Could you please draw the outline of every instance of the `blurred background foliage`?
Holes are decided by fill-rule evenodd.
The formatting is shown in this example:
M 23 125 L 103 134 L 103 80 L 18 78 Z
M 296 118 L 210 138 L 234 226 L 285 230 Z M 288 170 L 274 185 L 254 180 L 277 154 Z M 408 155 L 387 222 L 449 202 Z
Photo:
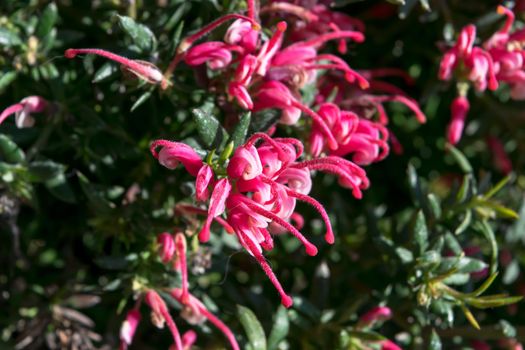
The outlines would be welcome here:
M 360 349 L 366 341 L 391 338 L 406 349 L 469 349 L 473 340 L 483 339 L 497 347 L 505 337 L 525 341 L 525 306 L 507 295 L 525 295 L 525 213 L 524 192 L 525 104 L 510 100 L 506 89 L 474 96 L 465 136 L 456 150 L 447 148 L 444 137 L 454 88 L 436 79 L 441 46 L 453 40 L 463 24 L 477 23 L 481 37 L 490 35 L 503 21 L 494 11 L 498 1 L 409 0 L 403 5 L 371 0 L 334 2 L 338 10 L 366 21 L 366 43 L 351 48 L 345 58 L 354 69 L 393 67 L 404 69 L 416 80 L 413 86 L 392 80 L 419 101 L 429 121 L 421 127 L 405 109 L 390 104 L 391 126 L 405 151 L 367 168 L 372 186 L 359 201 L 337 186 L 334 177 L 317 174 L 312 193 L 329 211 L 337 237 L 335 246 L 327 246 L 322 239 L 322 223 L 310 207 L 298 205 L 307 220 L 305 230 L 320 249 L 318 256 L 306 258 L 295 240 L 282 236 L 268 258 L 296 302 L 290 311 L 278 306 L 278 297 L 255 261 L 229 235 L 214 226 L 215 239 L 205 246 L 191 241 L 192 290 L 231 327 L 246 347 L 265 349 Z M 165 93 L 121 71 L 117 65 L 93 56 L 68 61 L 62 54 L 69 47 L 96 47 L 166 67 L 182 37 L 224 13 L 244 11 L 246 3 L 237 0 L 77 1 L 31 1 L 3 0 L 0 5 L 0 110 L 28 95 L 40 95 L 53 103 L 49 113 L 37 115 L 35 128 L 17 129 L 11 121 L 0 125 L 0 348 L 32 349 L 49 348 L 116 348 L 122 313 L 132 302 L 133 286 L 143 280 L 157 286 L 176 285 L 178 276 L 161 264 L 156 256 L 155 235 L 178 226 L 190 234 L 200 227 L 199 219 L 181 215 L 174 205 L 194 192 L 189 176 L 181 169 L 170 171 L 157 165 L 147 150 L 151 139 L 176 139 L 204 149 L 206 142 L 191 111 L 215 101 L 198 83 L 199 71 L 181 65 L 176 71 L 173 88 Z M 169 334 L 154 330 L 148 321 L 141 323 L 132 349 L 154 349 L 169 346 Z M 394 319 L 373 329 L 356 329 L 358 316 L 378 304 L 392 307 Z M 502 140 L 515 170 L 506 177 L 486 142 L 488 136 Z M 222 336 L 204 324 L 199 327 L 198 348 L 211 349 L 225 347 Z M 250 133 L 261 128 L 261 116 L 251 116 Z M 222 119 L 220 109 L 211 104 L 212 118 Z M 281 129 L 280 133 L 293 135 L 298 131 Z

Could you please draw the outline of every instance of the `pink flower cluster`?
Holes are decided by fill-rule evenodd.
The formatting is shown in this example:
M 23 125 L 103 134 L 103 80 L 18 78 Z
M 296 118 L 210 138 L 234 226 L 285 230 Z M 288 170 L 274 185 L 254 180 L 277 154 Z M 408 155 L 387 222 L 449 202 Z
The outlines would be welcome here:
M 186 256 L 187 248 L 185 235 L 180 232 L 174 235 L 167 233 L 160 234 L 157 239 L 159 247 L 159 257 L 164 264 L 172 264 L 173 268 L 181 274 L 182 283 L 180 288 L 173 288 L 167 291 L 173 299 L 177 300 L 182 307 L 180 316 L 192 325 L 203 323 L 207 320 L 223 333 L 229 342 L 233 350 L 239 350 L 239 346 L 232 332 L 225 324 L 209 311 L 201 301 L 190 293 L 188 289 L 188 277 Z M 193 330 L 188 331 L 181 336 L 164 300 L 155 289 L 148 289 L 141 292 L 134 308 L 128 312 L 124 321 L 121 326 L 120 337 L 121 342 L 120 349 L 125 350 L 132 342 L 133 338 L 141 319 L 139 308 L 142 300 L 151 308 L 151 319 L 156 327 L 161 328 L 166 324 L 172 335 L 174 344 L 170 349 L 177 350 L 189 350 L 196 341 L 196 334 Z
M 281 296 L 282 304 L 289 308 L 293 301 L 284 291 L 280 283 L 262 254 L 263 250 L 272 250 L 274 245 L 272 235 L 288 231 L 303 244 L 308 255 L 317 255 L 317 248 L 299 231 L 303 219 L 295 210 L 296 200 L 302 201 L 314 207 L 320 214 L 326 225 L 325 240 L 330 244 L 334 242 L 334 236 L 328 215 L 322 205 L 308 195 L 312 186 L 310 171 L 315 170 L 323 171 L 336 175 L 341 185 L 352 190 L 353 195 L 357 198 L 362 198 L 362 190 L 367 188 L 369 184 L 365 171 L 353 162 L 337 156 L 330 156 L 303 161 L 298 160 L 303 152 L 303 145 L 299 140 L 291 138 L 273 138 L 263 133 L 256 133 L 248 139 L 245 144 L 237 148 L 225 167 L 215 163 L 209 164 L 204 162 L 192 148 L 182 143 L 163 140 L 154 141 L 151 146 L 152 153 L 163 166 L 173 170 L 180 162 L 191 175 L 196 177 L 195 200 L 208 203 L 207 218 L 199 234 L 199 241 L 206 242 L 210 239 L 210 227 L 214 219 L 229 232 L 235 233 L 240 243 L 259 263 Z M 225 220 L 219 216 L 226 214 Z M 290 223 L 295 221 L 295 226 Z
M 217 20 L 182 42 L 177 54 L 168 70 L 168 75 L 181 60 L 191 66 L 208 65 L 212 78 L 225 83 L 223 93 L 241 108 L 256 112 L 268 109 L 281 110 L 280 124 L 296 125 L 302 114 L 312 118 L 312 139 L 316 143 L 310 148 L 315 157 L 323 151 L 334 154 L 343 155 L 353 152 L 360 143 L 374 140 L 374 148 L 381 148 L 380 156 L 376 155 L 374 160 L 383 159 L 388 153 L 387 141 L 391 135 L 383 126 L 389 122 L 382 103 L 392 101 L 404 103 L 414 111 L 419 121 L 424 123 L 425 117 L 414 100 L 406 96 L 404 92 L 391 84 L 371 79 L 384 76 L 400 76 L 411 82 L 406 73 L 393 69 L 382 69 L 360 72 L 353 69 L 341 58 L 335 55 L 320 52 L 328 41 L 338 41 L 338 48 L 341 53 L 347 52 L 346 41 L 352 40 L 358 43 L 364 41 L 364 25 L 359 21 L 340 13 L 330 11 L 325 5 L 295 2 L 272 2 L 260 9 L 259 14 L 267 19 L 287 18 L 288 22 L 282 20 L 276 24 L 273 34 L 267 40 L 263 40 L 253 12 L 246 17 L 229 15 Z M 222 41 L 209 41 L 194 45 L 195 41 L 229 19 L 237 18 L 229 27 Z M 307 85 L 314 85 L 318 91 L 314 100 L 318 108 L 311 108 L 303 100 L 300 90 Z M 331 107 L 323 106 L 331 100 L 345 108 L 341 118 L 333 113 L 321 113 Z M 340 120 L 352 128 L 345 130 L 336 129 Z M 369 120 L 377 113 L 382 126 Z M 289 35 L 289 40 L 284 40 L 289 22 L 292 26 Z M 371 93 L 362 93 L 366 89 L 370 89 Z M 354 133 L 356 140 L 350 141 Z M 382 92 L 375 96 L 373 92 Z M 351 114 L 352 122 L 347 118 Z M 214 90 L 221 92 L 216 86 Z
M 442 58 L 439 71 L 439 79 L 448 81 L 456 77 L 459 95 L 451 105 L 451 121 L 449 125 L 447 138 L 450 143 L 455 144 L 460 140 L 464 127 L 466 116 L 470 108 L 467 96 L 469 86 L 472 85 L 477 91 L 496 90 L 502 82 L 510 85 L 510 94 L 513 99 L 520 100 L 525 99 L 525 51 L 522 44 L 525 40 L 525 29 L 512 30 L 515 15 L 511 10 L 503 6 L 498 6 L 497 13 L 506 16 L 506 20 L 501 29 L 496 32 L 487 40 L 480 45 L 476 45 L 476 27 L 472 24 L 465 26 L 461 31 L 455 45 L 446 52 Z

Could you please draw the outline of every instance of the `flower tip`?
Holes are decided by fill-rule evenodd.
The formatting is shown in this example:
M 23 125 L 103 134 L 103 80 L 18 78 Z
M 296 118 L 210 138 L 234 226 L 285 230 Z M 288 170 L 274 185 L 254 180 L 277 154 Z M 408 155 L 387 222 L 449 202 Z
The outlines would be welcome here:
M 277 24 L 277 30 L 281 32 L 282 32 L 286 31 L 287 27 L 287 23 L 284 21 L 282 21 Z
M 369 82 L 365 80 L 366 81 L 361 81 L 359 84 L 360 88 L 364 90 L 368 89 L 370 86 Z
M 307 243 L 305 247 L 306 248 L 306 252 L 309 256 L 313 256 L 317 255 L 318 251 L 317 247 L 310 243 Z
M 77 53 L 75 49 L 68 49 L 64 52 L 64 56 L 69 59 L 70 59 L 74 58 L 77 54 Z
M 209 242 L 208 241 L 210 237 L 210 229 L 208 224 L 206 223 L 205 225 L 199 233 L 198 236 L 200 242 L 203 243 Z
M 498 5 L 497 9 L 497 13 L 501 15 L 505 14 L 506 10 L 507 10 L 506 7 L 505 7 L 502 5 Z
M 259 24 L 255 22 L 253 22 L 252 25 L 252 29 L 256 31 L 260 31 L 261 29 L 261 28 L 260 24 Z
M 281 299 L 281 304 L 287 308 L 290 308 L 293 304 L 293 300 L 290 296 L 286 295 L 283 295 Z
M 332 232 L 326 232 L 325 237 L 324 235 L 325 241 L 329 244 L 334 244 L 335 240 L 335 238 Z

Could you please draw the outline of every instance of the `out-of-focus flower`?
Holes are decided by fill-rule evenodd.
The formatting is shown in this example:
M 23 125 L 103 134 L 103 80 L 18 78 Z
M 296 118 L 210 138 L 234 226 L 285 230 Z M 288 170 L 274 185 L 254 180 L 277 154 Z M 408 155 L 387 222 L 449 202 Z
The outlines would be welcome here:
M 48 104 L 46 100 L 39 96 L 28 96 L 17 103 L 6 108 L 0 115 L 0 124 L 2 124 L 5 119 L 11 115 L 15 113 L 15 123 L 18 128 L 22 128 L 29 127 L 33 126 L 35 121 L 31 114 L 43 112 L 47 108 Z

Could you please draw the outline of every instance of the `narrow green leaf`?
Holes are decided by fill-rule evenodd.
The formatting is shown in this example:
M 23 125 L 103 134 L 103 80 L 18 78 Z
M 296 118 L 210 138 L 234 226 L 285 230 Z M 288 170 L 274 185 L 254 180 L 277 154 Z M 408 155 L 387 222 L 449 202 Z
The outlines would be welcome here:
M 476 226 L 478 229 L 485 237 L 489 242 L 491 249 L 491 260 L 490 273 L 492 274 L 496 272 L 498 267 L 498 246 L 494 232 L 491 227 L 487 221 L 484 220 L 476 224 Z
M 463 218 L 458 226 L 454 231 L 454 235 L 458 235 L 465 231 L 470 225 L 472 221 L 472 211 L 470 210 L 466 210 L 464 213 L 464 214 Z
M 520 274 L 520 268 L 519 264 L 517 260 L 514 260 L 510 262 L 510 263 L 505 269 L 502 279 L 502 282 L 507 285 L 514 283 L 516 281 Z
M 17 77 L 17 73 L 14 71 L 8 71 L 10 72 L 3 73 L 0 77 L 0 91 L 1 91 L 10 85 L 16 78 Z
M 0 134 L 0 159 L 5 161 L 9 163 L 19 163 L 25 161 L 25 154 L 10 138 L 3 134 Z
M 477 321 L 469 309 L 462 303 L 461 302 L 460 306 L 465 316 L 471 325 L 475 328 L 479 330 L 481 329 Z
M 490 286 L 494 281 L 498 275 L 498 272 L 495 272 L 488 277 L 479 288 L 474 291 L 474 292 L 467 294 L 467 296 L 478 296 L 485 292 Z
M 471 165 L 468 160 L 463 153 L 453 146 L 449 144 L 447 144 L 447 150 L 451 152 L 450 153 L 456 162 L 464 173 L 469 174 L 473 172 L 472 166 Z
M 436 220 L 440 218 L 442 213 L 441 206 L 438 198 L 435 194 L 431 193 L 427 195 L 427 199 L 431 210 L 432 215 Z
M 493 187 L 486 193 L 484 194 L 483 198 L 488 199 L 490 198 L 498 192 L 510 181 L 511 177 L 511 175 L 508 175 L 502 179 Z
M 58 12 L 56 4 L 52 1 L 45 9 L 39 19 L 38 24 L 35 31 L 35 35 L 40 39 L 42 39 L 48 35 L 51 31 L 55 25 L 58 18 Z
M 445 241 L 447 247 L 452 250 L 452 252 L 456 255 L 460 255 L 463 251 L 463 250 L 460 244 L 457 239 L 452 233 L 448 232 L 444 235 Z
M 152 96 L 152 92 L 150 91 L 146 91 L 148 92 L 143 93 L 132 106 L 130 110 L 132 112 L 134 111 L 140 106 L 144 103 Z
M 29 180 L 32 182 L 45 182 L 51 180 L 55 178 L 64 172 L 65 168 L 62 164 L 59 164 L 49 160 L 44 161 L 35 161 L 30 163 L 28 167 Z
M 387 339 L 382 335 L 376 332 L 370 331 L 352 330 L 348 330 L 348 333 L 350 337 L 359 339 L 365 341 L 370 342 L 374 342 L 383 341 Z
M 245 140 L 251 120 L 251 112 L 244 112 L 241 117 L 239 121 L 231 135 L 229 141 L 234 143 L 234 148 L 236 148 L 243 144 Z
M 118 70 L 118 66 L 114 64 L 111 62 L 106 62 L 95 72 L 94 77 L 92 81 L 93 83 L 97 83 L 103 81 L 116 74 Z
M 228 137 L 227 133 L 220 124 L 218 120 L 210 113 L 202 109 L 195 109 L 191 112 L 193 112 L 194 118 L 197 125 L 197 130 L 200 137 L 204 144 L 208 148 L 218 148 L 226 141 Z
M 435 330 L 433 329 L 429 340 L 429 344 L 428 349 L 431 350 L 440 350 L 442 349 L 442 345 L 441 340 L 439 336 Z
M 118 17 L 119 23 L 123 30 L 129 35 L 133 42 L 137 47 L 143 51 L 150 51 L 155 49 L 156 45 L 156 39 L 153 33 L 149 28 L 144 25 L 138 23 L 130 17 L 117 15 Z
M 524 298 L 521 296 L 507 296 L 500 295 L 496 296 L 492 296 L 472 298 L 465 299 L 465 302 L 477 308 L 483 309 L 488 308 L 499 307 L 516 303 L 522 300 Z
M 289 330 L 289 322 L 287 310 L 284 306 L 280 305 L 277 310 L 274 316 L 273 325 L 268 341 L 268 349 L 271 350 L 276 349 L 281 341 L 287 337 Z
M 413 233 L 414 239 L 419 248 L 419 253 L 420 255 L 427 249 L 428 245 L 428 230 L 425 217 L 422 211 L 420 209 L 417 214 L 416 219 L 414 224 Z
M 21 45 L 22 41 L 17 34 L 11 31 L 6 28 L 0 27 L 0 46 L 8 47 Z
M 511 209 L 505 207 L 498 203 L 479 198 L 475 200 L 475 204 L 484 208 L 492 209 L 493 210 L 501 217 L 509 218 L 513 219 L 517 219 L 520 217 L 519 216 L 516 212 Z
M 249 309 L 241 305 L 237 305 L 237 310 L 240 321 L 247 335 L 249 343 L 250 350 L 266 350 L 267 348 L 266 337 L 262 326 L 253 312 Z
M 64 174 L 60 173 L 59 175 L 45 182 L 45 185 L 52 195 L 61 200 L 68 203 L 75 203 L 76 199 L 75 195 Z

